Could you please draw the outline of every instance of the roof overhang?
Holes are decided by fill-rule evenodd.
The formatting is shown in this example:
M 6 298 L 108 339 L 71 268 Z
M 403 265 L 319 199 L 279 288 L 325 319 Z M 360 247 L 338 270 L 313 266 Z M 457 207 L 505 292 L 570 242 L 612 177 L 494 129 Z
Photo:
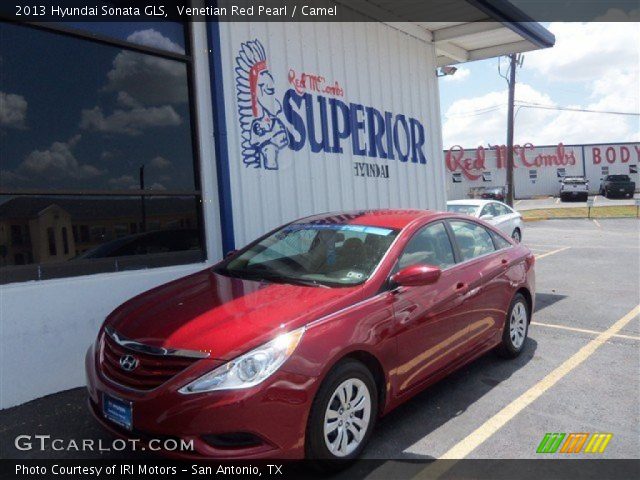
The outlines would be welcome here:
M 423 0 L 419 2 L 412 0 L 335 0 L 367 14 L 370 17 L 382 21 L 413 35 L 434 43 L 436 48 L 438 67 L 551 47 L 556 43 L 554 35 L 507 0 Z M 426 18 L 449 20 L 460 19 L 460 21 L 422 21 Z

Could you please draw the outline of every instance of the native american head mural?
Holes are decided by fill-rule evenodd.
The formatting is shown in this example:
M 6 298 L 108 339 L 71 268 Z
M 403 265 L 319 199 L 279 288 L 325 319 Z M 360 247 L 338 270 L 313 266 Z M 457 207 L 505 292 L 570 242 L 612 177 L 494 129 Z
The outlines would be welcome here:
M 284 123 L 281 118 L 282 112 L 282 105 L 275 95 L 274 80 L 269 70 L 265 48 L 259 40 L 255 39 L 241 44 L 235 66 L 238 111 L 241 130 L 241 144 L 243 161 L 246 167 L 261 168 L 269 170 L 275 170 L 279 169 L 278 160 L 278 153 L 289 144 L 288 134 Z

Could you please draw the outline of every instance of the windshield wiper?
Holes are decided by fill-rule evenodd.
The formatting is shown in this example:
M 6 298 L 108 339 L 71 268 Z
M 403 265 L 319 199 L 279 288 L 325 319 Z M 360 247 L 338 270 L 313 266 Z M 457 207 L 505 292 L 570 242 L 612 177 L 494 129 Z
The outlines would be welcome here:
M 316 280 L 292 277 L 281 275 L 267 267 L 261 266 L 262 268 L 235 270 L 231 270 L 223 268 L 217 270 L 218 273 L 236 278 L 250 280 L 267 281 L 275 283 L 284 283 L 324 288 L 330 289 L 331 287 Z
M 289 283 L 299 285 L 318 287 L 329 289 L 332 288 L 327 285 L 316 280 L 304 279 L 288 277 L 282 277 L 283 283 Z

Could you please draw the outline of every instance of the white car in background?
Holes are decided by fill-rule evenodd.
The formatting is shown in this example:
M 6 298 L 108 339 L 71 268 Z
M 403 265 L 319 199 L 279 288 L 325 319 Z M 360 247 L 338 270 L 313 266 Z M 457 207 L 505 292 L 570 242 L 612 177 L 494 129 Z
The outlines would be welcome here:
M 523 228 L 524 224 L 521 214 L 511 208 L 507 205 L 501 202 L 493 200 L 467 199 L 469 200 L 456 200 L 447 202 L 447 210 L 450 212 L 465 214 L 484 220 L 498 228 L 517 242 L 521 241 L 523 233 Z

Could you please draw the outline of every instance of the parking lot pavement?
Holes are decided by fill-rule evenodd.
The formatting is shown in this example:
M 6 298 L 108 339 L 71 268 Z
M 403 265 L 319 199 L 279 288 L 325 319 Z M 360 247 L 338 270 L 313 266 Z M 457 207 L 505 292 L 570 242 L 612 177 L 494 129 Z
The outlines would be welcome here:
M 571 201 L 562 201 L 556 196 L 546 196 L 538 198 L 516 200 L 514 203 L 514 208 L 519 211 L 538 209 L 556 208 L 579 207 L 587 207 L 587 202 Z M 594 206 L 612 206 L 635 205 L 635 199 L 640 198 L 640 193 L 636 193 L 633 198 L 607 198 L 600 195 L 591 195 L 589 198 L 594 200 Z
M 365 453 L 366 458 L 407 460 L 442 458 L 461 453 L 463 458 L 540 458 L 536 450 L 546 432 L 604 432 L 614 434 L 607 448 L 598 458 L 638 458 L 640 450 L 638 430 L 640 423 L 640 320 L 635 309 L 640 302 L 640 222 L 633 219 L 601 219 L 598 224 L 583 219 L 542 221 L 526 225 L 524 240 L 536 254 L 537 304 L 530 331 L 530 343 L 518 359 L 506 361 L 490 353 L 426 390 L 381 420 Z M 64 438 L 110 438 L 95 423 L 85 408 L 83 390 L 76 389 L 0 412 L 1 438 L 0 449 L 6 457 L 43 457 L 40 453 L 16 451 L 12 440 L 19 434 L 47 433 Z M 355 466 L 348 478 L 381 477 L 385 466 L 373 470 Z M 93 451 L 85 457 L 130 458 L 143 456 L 129 452 L 101 454 Z M 78 457 L 77 452 L 45 452 L 51 458 Z M 412 464 L 407 476 L 418 474 L 425 466 Z M 562 454 L 548 455 L 543 458 L 561 458 Z M 579 453 L 572 458 L 585 458 L 588 454 Z

